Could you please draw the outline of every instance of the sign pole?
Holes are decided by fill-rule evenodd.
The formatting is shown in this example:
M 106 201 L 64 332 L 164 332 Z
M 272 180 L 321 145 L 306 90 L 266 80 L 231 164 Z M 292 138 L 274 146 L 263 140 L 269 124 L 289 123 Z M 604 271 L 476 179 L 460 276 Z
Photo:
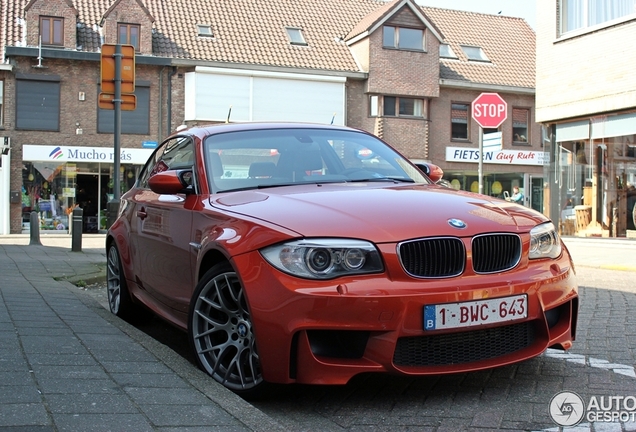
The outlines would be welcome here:
M 478 172 L 478 183 L 479 187 L 478 192 L 479 194 L 483 194 L 484 189 L 483 180 L 483 127 L 479 126 L 479 146 L 478 153 L 479 151 Z
M 113 200 L 119 202 L 120 198 L 120 147 L 121 125 L 121 101 L 122 97 L 121 92 L 121 76 L 122 56 L 121 45 L 117 44 L 115 47 L 115 77 L 114 81 L 115 87 L 115 95 L 113 100 L 114 106 L 114 183 Z
M 483 177 L 484 143 L 483 128 L 490 128 L 495 129 L 500 127 L 503 122 L 507 119 L 507 103 L 498 93 L 482 93 L 471 103 L 472 111 L 472 116 L 479 126 L 479 151 L 478 161 L 479 165 L 478 172 L 478 176 L 479 194 L 483 194 L 484 190 Z

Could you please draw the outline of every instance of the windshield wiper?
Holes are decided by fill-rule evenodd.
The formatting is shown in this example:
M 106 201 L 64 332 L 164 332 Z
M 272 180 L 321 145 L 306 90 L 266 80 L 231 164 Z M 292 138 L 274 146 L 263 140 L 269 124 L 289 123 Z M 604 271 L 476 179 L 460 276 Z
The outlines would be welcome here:
M 347 180 L 347 182 L 383 182 L 404 183 L 414 183 L 414 179 L 399 177 L 372 177 L 374 178 L 355 179 Z

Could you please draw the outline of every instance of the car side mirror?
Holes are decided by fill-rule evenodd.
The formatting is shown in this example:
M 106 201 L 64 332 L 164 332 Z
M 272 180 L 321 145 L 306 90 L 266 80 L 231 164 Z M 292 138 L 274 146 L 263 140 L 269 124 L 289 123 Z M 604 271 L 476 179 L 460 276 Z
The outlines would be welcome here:
M 171 195 L 181 193 L 192 193 L 192 170 L 167 170 L 152 175 L 148 181 L 149 186 L 152 191 L 159 194 Z
M 439 181 L 443 176 L 443 170 L 438 166 L 434 164 L 430 163 L 416 163 L 415 165 L 435 183 Z

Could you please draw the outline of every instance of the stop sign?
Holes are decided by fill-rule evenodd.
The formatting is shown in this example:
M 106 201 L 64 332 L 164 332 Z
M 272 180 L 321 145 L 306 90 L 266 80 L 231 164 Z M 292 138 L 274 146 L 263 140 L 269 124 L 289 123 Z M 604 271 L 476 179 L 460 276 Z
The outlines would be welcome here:
M 497 128 L 507 119 L 507 105 L 506 101 L 502 99 L 498 93 L 481 93 L 472 103 L 472 112 L 474 120 L 483 128 Z

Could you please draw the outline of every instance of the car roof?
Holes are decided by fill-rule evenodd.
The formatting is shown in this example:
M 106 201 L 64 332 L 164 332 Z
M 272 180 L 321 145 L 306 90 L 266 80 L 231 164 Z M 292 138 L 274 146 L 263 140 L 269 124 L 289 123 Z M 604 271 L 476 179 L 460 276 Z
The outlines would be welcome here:
M 353 131 L 368 134 L 367 132 L 345 126 L 303 122 L 248 122 L 242 123 L 223 123 L 195 126 L 175 133 L 174 135 L 186 134 L 195 135 L 201 138 L 212 135 L 223 133 L 238 131 L 269 130 L 278 129 L 317 129 L 332 130 Z

